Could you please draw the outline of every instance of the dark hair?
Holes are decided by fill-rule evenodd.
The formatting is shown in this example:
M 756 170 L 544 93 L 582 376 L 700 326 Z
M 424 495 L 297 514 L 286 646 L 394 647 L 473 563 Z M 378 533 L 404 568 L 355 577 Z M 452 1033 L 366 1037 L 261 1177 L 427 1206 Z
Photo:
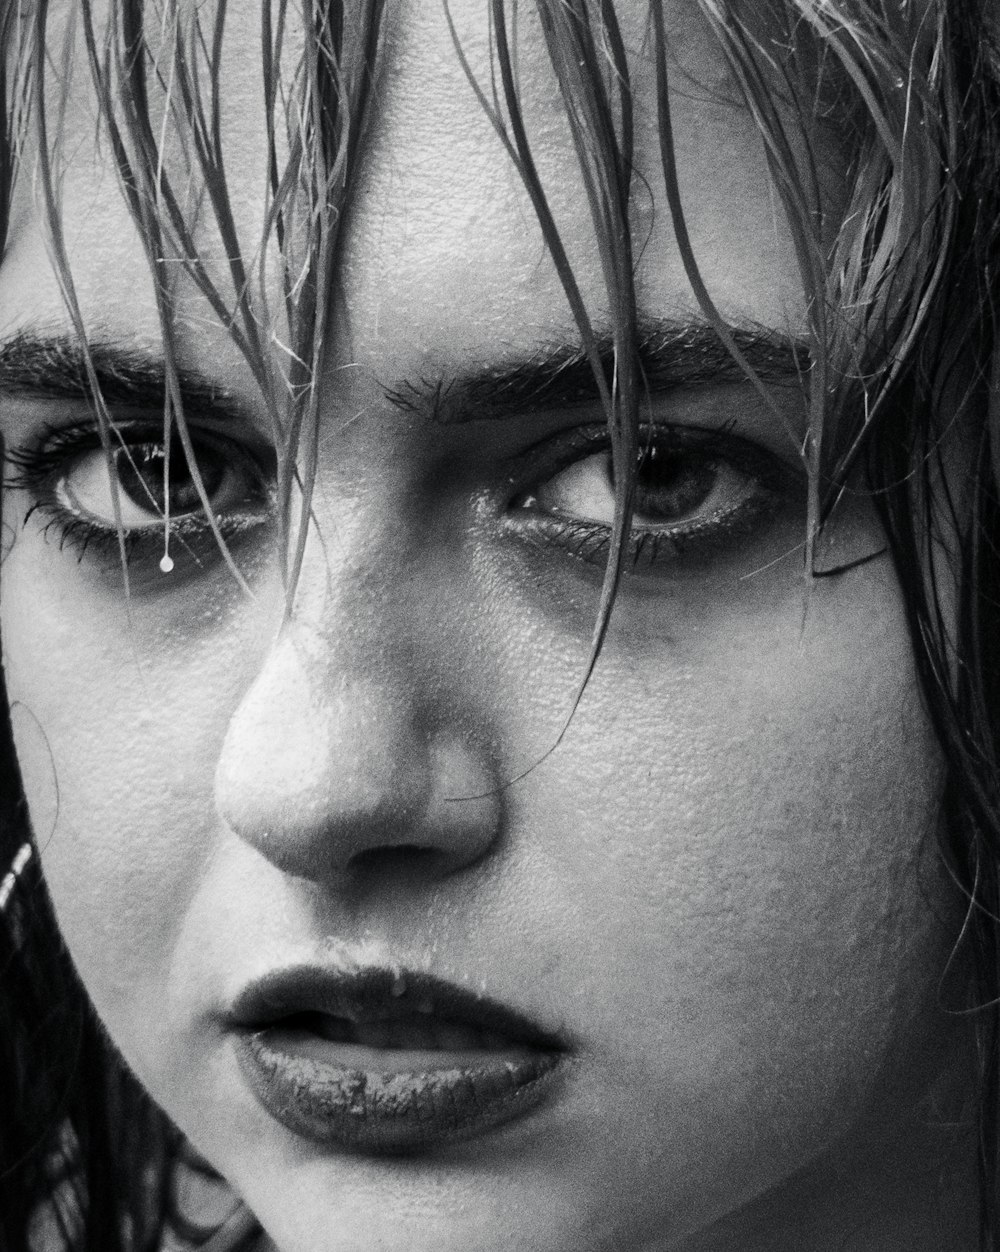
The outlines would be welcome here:
M 1000 187 L 1000 64 L 988 0 L 827 0 L 699 0 L 761 135 L 774 183 L 791 228 L 808 306 L 808 437 L 801 453 L 811 482 L 804 579 L 844 572 L 815 569 L 813 551 L 853 472 L 865 471 L 901 583 L 922 695 L 946 761 L 940 847 L 968 910 L 960 941 L 975 972 L 961 1007 L 973 1013 L 979 1044 L 978 1122 L 982 1252 L 1000 1248 L 1000 654 L 1000 444 L 996 313 Z M 222 291 L 199 261 L 180 197 L 160 160 L 147 83 L 151 69 L 139 0 L 116 0 L 107 28 L 98 31 L 89 0 L 78 6 L 106 141 L 145 247 L 161 319 L 170 420 L 186 430 L 176 375 L 167 257 L 180 262 L 229 329 L 269 407 L 283 471 L 278 495 L 288 534 L 288 585 L 297 579 L 316 452 L 322 358 L 337 279 L 341 234 L 377 84 L 382 0 L 365 0 L 353 10 L 330 0 L 310 0 L 305 45 L 291 80 L 298 111 L 280 115 L 285 0 L 261 6 L 270 196 L 263 238 L 241 245 L 228 203 L 217 113 L 224 2 L 205 33 L 195 6 L 168 33 L 182 104 L 175 122 L 205 187 L 211 220 L 230 258 L 232 295 Z M 54 1212 L 68 1248 L 120 1252 L 157 1248 L 165 1223 L 179 1224 L 170 1189 L 183 1146 L 178 1133 L 138 1086 L 102 1031 L 60 939 L 44 884 L 32 863 L 0 921 L 0 1068 L 6 1088 L 0 1135 L 0 1224 L 3 1246 L 21 1252 L 40 1213 Z M 633 178 L 630 66 L 611 0 L 535 0 L 579 160 L 611 308 L 612 353 L 603 350 L 561 244 L 521 119 L 510 17 L 503 0 L 488 0 L 496 75 L 490 85 L 475 81 L 456 34 L 455 49 L 534 205 L 605 404 L 619 489 L 613 539 L 590 664 L 598 657 L 626 554 L 642 389 L 629 217 Z M 25 17 L 8 4 L 0 30 L 7 56 L 0 178 L 9 191 L 25 126 L 34 126 L 50 245 L 82 344 L 87 345 L 61 240 L 53 139 L 45 129 L 46 58 L 47 4 L 36 0 Z M 680 252 L 703 316 L 759 385 L 701 279 L 687 234 L 671 135 L 668 46 L 659 0 L 650 0 L 650 49 L 656 63 L 663 192 Z M 264 276 L 242 258 L 263 256 L 273 243 L 284 261 L 284 313 L 291 329 L 294 366 L 282 376 L 269 360 Z M 0 729 L 0 866 L 9 863 L 29 829 L 7 720 Z M 845 199 L 833 230 L 818 167 L 821 134 L 840 168 Z M 958 445 L 967 459 L 959 492 L 944 465 Z M 295 505 L 291 461 L 297 450 L 305 489 Z M 113 424 L 95 386 L 94 401 L 105 433 Z

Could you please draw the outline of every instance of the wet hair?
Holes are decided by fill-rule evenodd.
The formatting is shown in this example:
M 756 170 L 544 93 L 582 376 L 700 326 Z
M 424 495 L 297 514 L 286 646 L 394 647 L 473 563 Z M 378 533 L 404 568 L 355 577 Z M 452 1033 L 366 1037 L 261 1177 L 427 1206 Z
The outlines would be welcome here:
M 1000 560 L 997 277 L 1000 212 L 1000 61 L 989 0 L 698 0 L 729 65 L 739 100 L 754 118 L 796 251 L 808 313 L 802 366 L 807 423 L 801 453 L 810 486 L 802 581 L 851 574 L 817 565 L 816 549 L 850 483 L 862 474 L 879 511 L 902 589 L 921 692 L 947 766 L 939 820 L 941 854 L 967 907 L 954 967 L 971 971 L 947 1003 L 972 1017 L 978 1044 L 977 1122 L 982 1252 L 1000 1249 Z M 227 191 L 221 135 L 221 51 L 227 11 L 223 0 L 211 12 L 165 0 L 154 47 L 144 30 L 141 0 L 114 0 L 107 23 L 98 25 L 90 0 L 79 0 L 62 45 L 52 46 L 46 0 L 3 7 L 1 182 L 10 191 L 30 128 L 49 247 L 80 342 L 88 346 L 62 238 L 58 195 L 59 77 L 89 72 L 97 93 L 100 132 L 146 252 L 163 338 L 166 432 L 177 431 L 194 482 L 211 516 L 187 430 L 176 362 L 173 272 L 179 264 L 228 330 L 258 388 L 273 429 L 289 594 L 301 566 L 322 401 L 324 354 L 337 304 L 343 229 L 377 101 L 386 17 L 380 0 L 308 0 L 301 48 L 291 50 L 287 0 L 261 4 L 268 202 L 260 239 L 240 240 Z M 0 1069 L 5 1111 L 0 1128 L 0 1244 L 21 1252 L 41 1214 L 69 1249 L 130 1252 L 158 1248 L 165 1226 L 195 1244 L 204 1232 L 185 1228 L 173 1192 L 184 1141 L 128 1072 L 94 1014 L 60 938 L 43 881 L 32 863 L 0 921 Z M 572 272 L 532 154 L 517 92 L 515 16 L 510 0 L 483 0 L 490 18 L 494 74 L 477 81 L 455 33 L 455 52 L 497 133 L 497 158 L 513 162 L 534 208 L 608 418 L 617 495 L 613 535 L 590 659 L 597 660 L 626 560 L 643 391 L 630 212 L 635 187 L 630 61 L 611 0 L 534 0 L 580 169 L 604 277 L 607 326 L 597 328 Z M 654 62 L 661 162 L 652 191 L 665 207 L 701 316 L 767 397 L 701 277 L 685 224 L 672 132 L 668 80 L 676 73 L 659 0 L 650 0 L 646 55 Z M 7 865 L 30 830 L 7 721 L 0 732 L 0 864 Z M 208 272 L 193 241 L 193 208 L 230 258 L 224 282 Z M 171 83 L 170 130 L 176 150 L 163 154 L 154 86 Z M 115 423 L 91 377 L 94 409 L 110 457 Z M 276 257 L 282 298 L 276 315 L 268 299 Z M 87 64 L 70 64 L 79 34 Z M 196 207 L 186 198 L 192 178 L 201 190 Z M 830 194 L 828 170 L 836 171 L 838 205 Z M 288 350 L 276 363 L 275 336 Z

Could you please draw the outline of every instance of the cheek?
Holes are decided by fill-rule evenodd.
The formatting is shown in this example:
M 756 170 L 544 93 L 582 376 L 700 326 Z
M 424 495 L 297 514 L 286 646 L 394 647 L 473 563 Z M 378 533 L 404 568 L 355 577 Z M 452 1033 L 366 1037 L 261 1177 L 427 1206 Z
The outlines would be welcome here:
M 937 756 L 912 690 L 884 673 L 824 689 L 804 657 L 802 665 L 785 664 L 782 679 L 756 690 L 750 675 L 740 694 L 707 677 L 686 693 L 668 691 L 659 703 L 671 707 L 669 732 L 632 714 L 618 732 L 626 742 L 603 739 L 604 760 L 595 747 L 576 779 L 569 820 L 588 835 L 587 855 L 580 857 L 579 840 L 559 872 L 588 896 L 590 955 L 611 952 L 622 1003 L 648 1004 L 653 1029 L 662 1029 L 648 990 L 653 979 L 687 1022 L 696 1008 L 705 1040 L 734 1038 L 711 1023 L 763 1027 L 771 1014 L 771 1026 L 793 1034 L 802 1027 L 832 1042 L 839 1030 L 855 1031 L 857 1013 L 875 1025 L 887 1002 L 908 995 L 913 978 L 930 984 L 941 970 L 918 950 L 925 942 L 940 948 L 943 932 L 934 935 L 924 889 L 940 894 L 929 853 L 940 778 Z
M 749 622 L 729 618 L 680 626 L 670 648 L 637 653 L 628 642 L 634 626 L 623 612 L 602 663 L 559 752 L 537 772 L 534 803 L 553 817 L 546 826 L 546 879 L 560 884 L 574 940 L 560 945 L 561 975 L 602 1018 L 605 1047 L 623 1084 L 657 1094 L 649 1102 L 649 1141 L 657 1142 L 656 1122 L 668 1118 L 675 1144 L 697 1156 L 710 1143 L 715 1177 L 737 1185 L 750 1160 L 757 1162 L 749 1188 L 806 1160 L 877 1106 L 891 1114 L 902 1084 L 911 1097 L 934 1065 L 945 1030 L 936 995 L 959 921 L 945 905 L 947 886 L 934 854 L 934 829 L 942 776 L 940 756 L 917 697 L 911 654 L 894 590 L 860 580 L 855 597 L 815 591 L 804 629 L 800 596 Z M 705 1135 L 712 1118 L 728 1128 L 725 1137 Z
M 216 820 L 212 804 L 212 776 L 218 748 L 253 663 L 249 635 L 261 629 L 247 603 L 234 613 L 241 594 L 220 582 L 193 592 L 155 622 L 141 600 L 127 609 L 121 596 L 91 592 L 66 574 L 67 560 L 55 547 L 24 544 L 8 556 L 2 605 L 5 672 L 19 762 L 46 877 L 62 932 L 100 1013 L 112 1024 L 128 1020 L 127 1007 L 157 989 L 191 897 L 211 855 Z

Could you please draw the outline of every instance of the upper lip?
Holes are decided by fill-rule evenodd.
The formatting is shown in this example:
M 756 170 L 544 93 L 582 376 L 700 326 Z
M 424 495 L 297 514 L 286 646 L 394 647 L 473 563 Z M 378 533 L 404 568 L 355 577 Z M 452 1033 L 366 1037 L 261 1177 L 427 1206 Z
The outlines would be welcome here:
M 298 1013 L 319 1013 L 360 1023 L 383 1020 L 419 1013 L 466 1024 L 536 1049 L 561 1052 L 568 1050 L 567 1041 L 557 1034 L 544 1029 L 521 1013 L 486 997 L 432 975 L 403 968 L 370 967 L 347 972 L 312 966 L 297 966 L 275 970 L 250 983 L 237 994 L 228 1015 L 232 1027 L 239 1029 L 262 1030 Z

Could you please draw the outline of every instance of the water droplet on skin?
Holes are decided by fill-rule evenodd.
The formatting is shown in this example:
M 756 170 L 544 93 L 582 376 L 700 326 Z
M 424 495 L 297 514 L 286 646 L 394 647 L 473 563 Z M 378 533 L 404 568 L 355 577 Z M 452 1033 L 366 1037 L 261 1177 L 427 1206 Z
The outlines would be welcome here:
M 169 574 L 174 568 L 174 560 L 168 555 L 164 555 L 159 562 L 159 567 L 162 573 Z

